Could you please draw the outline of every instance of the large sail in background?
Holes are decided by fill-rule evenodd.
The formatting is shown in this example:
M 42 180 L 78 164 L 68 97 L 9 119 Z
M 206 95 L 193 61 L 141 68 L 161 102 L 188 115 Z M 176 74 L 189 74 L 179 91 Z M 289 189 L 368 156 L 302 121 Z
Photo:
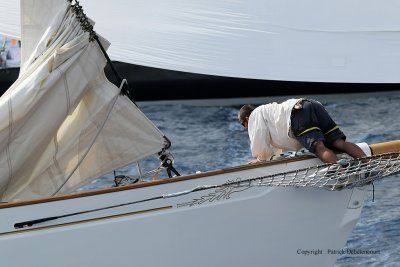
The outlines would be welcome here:
M 19 37 L 21 36 L 20 21 L 20 0 L 16 1 L 0 0 L 0 9 L 1 13 L 0 20 L 0 33 L 8 36 L 15 37 Z
M 376 1 L 372 0 L 339 0 L 331 1 L 309 0 L 239 0 L 231 1 L 199 0 L 195 1 L 181 0 L 116 0 L 111 2 L 107 0 L 81 0 L 87 14 L 97 23 L 96 28 L 113 44 L 109 52 L 112 60 L 152 67 L 196 73 L 235 77 L 291 81 L 335 82 L 386 83 L 400 83 L 400 56 L 399 52 L 400 36 L 400 6 L 397 0 Z M 14 22 L 7 27 L 0 24 L 0 31 L 12 32 Z M 15 6 L 17 1 L 0 1 Z
M 97 42 L 89 42 L 89 34 L 83 31 L 70 6 L 69 1 L 61 0 L 21 1 L 22 17 L 22 57 L 20 78 L 0 99 L 0 196 L 2 201 L 32 198 L 70 191 L 84 182 L 158 152 L 163 148 L 164 142 L 162 134 L 127 97 L 120 95 L 120 90 L 106 80 L 103 70 L 106 62 Z M 101 40 L 106 45 L 107 41 Z

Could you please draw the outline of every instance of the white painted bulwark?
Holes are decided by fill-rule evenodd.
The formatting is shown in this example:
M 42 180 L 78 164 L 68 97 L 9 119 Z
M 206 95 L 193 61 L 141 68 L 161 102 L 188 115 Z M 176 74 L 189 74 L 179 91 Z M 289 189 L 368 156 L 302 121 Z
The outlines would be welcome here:
M 279 171 L 286 171 L 319 163 L 315 158 L 301 161 L 207 176 L 201 178 L 104 194 L 9 208 L 0 209 L 1 216 L 0 249 L 3 263 L 10 267 L 17 266 L 124 266 L 131 264 L 142 266 L 175 266 L 179 267 L 196 266 L 316 266 L 332 266 L 338 255 L 326 254 L 327 249 L 342 249 L 359 216 L 363 205 L 357 207 L 351 206 L 356 200 L 362 204 L 365 192 L 361 189 L 334 191 L 318 188 L 271 187 L 261 186 L 237 190 L 228 188 L 223 190 L 210 189 L 179 196 L 140 203 L 53 220 L 21 229 L 14 229 L 14 223 L 29 220 L 56 216 L 147 199 L 158 196 L 188 190 L 197 186 L 223 183 L 229 180 L 243 179 L 265 175 Z M 321 249 L 325 254 L 313 256 L 303 255 L 307 251 Z M 17 256 L 24 250 L 24 257 Z

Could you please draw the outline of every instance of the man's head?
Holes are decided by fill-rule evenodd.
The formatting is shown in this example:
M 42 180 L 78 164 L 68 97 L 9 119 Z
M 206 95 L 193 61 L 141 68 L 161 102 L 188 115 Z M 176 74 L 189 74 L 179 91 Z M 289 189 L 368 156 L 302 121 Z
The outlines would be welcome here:
M 247 104 L 243 106 L 242 106 L 238 113 L 238 119 L 241 124 L 247 129 L 248 125 L 248 120 L 250 116 L 250 115 L 255 108 L 253 105 L 249 105 Z

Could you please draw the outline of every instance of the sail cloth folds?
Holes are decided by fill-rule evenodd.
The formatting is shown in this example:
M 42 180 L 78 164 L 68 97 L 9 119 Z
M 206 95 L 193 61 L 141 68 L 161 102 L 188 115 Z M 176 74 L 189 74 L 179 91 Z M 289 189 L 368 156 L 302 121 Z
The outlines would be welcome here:
M 105 59 L 97 43 L 89 41 L 89 34 L 83 31 L 67 0 L 28 0 L 21 1 L 22 19 L 22 65 L 20 77 L 0 99 L 0 196 L 2 201 L 11 201 L 17 199 L 27 199 L 68 192 L 87 182 L 113 170 L 139 160 L 160 151 L 164 144 L 163 134 L 127 97 L 120 95 L 120 90 L 106 79 L 104 73 Z M 108 45 L 106 41 L 100 38 L 104 45 Z
M 400 6 L 398 0 L 338 0 L 332 1 L 310 0 L 191 0 L 115 0 L 111 1 L 107 0 L 80 0 L 87 14 L 96 21 L 96 30 L 104 35 L 113 44 L 109 51 L 110 58 L 115 61 L 157 68 L 218 76 L 291 81 L 370 83 L 400 83 L 398 72 L 400 65 L 399 45 L 400 41 Z M 19 32 L 15 31 L 17 22 L 10 11 L 18 10 L 18 1 L 0 0 L 0 7 L 7 6 L 0 19 L 0 32 L 19 36 Z

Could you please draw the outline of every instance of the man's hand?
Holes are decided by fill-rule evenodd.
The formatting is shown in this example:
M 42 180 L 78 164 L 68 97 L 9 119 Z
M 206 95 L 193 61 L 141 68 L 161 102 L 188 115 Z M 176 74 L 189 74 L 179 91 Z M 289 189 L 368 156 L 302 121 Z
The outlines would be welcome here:
M 257 159 L 254 159 L 248 162 L 246 163 L 249 164 L 255 164 L 261 162 Z

